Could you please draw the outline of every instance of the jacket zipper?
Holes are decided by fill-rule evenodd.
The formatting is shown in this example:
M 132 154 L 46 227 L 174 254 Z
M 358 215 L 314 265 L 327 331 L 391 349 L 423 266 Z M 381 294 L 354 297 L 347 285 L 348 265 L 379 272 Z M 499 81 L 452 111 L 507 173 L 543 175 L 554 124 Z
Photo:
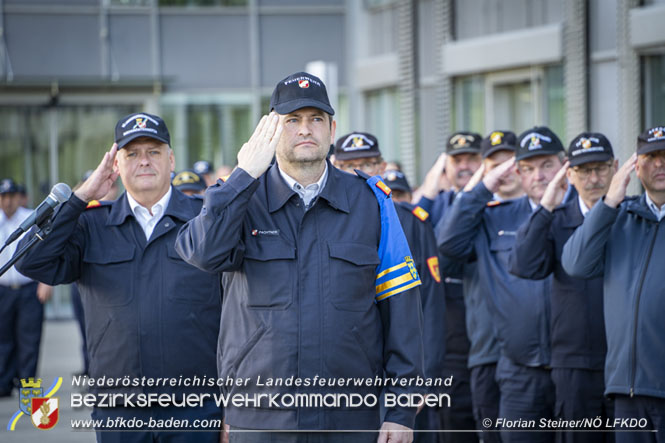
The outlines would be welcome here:
M 633 331 L 632 358 L 631 376 L 630 397 L 634 397 L 634 390 L 636 371 L 636 344 L 637 326 L 640 298 L 646 274 L 659 229 L 660 224 L 659 222 L 656 226 L 647 257 L 641 274 L 640 283 L 637 293 L 637 297 L 635 307 L 635 311 Z

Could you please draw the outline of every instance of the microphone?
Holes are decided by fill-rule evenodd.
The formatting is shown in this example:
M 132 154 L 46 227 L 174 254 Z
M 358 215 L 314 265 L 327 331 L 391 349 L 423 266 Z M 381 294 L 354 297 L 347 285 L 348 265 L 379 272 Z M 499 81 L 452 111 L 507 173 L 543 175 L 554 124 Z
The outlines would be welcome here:
M 39 226 L 51 216 L 55 209 L 62 203 L 66 202 L 71 197 L 72 191 L 70 187 L 64 183 L 57 183 L 52 189 L 50 193 L 46 198 L 22 223 L 8 238 L 5 243 L 5 246 L 11 243 L 20 237 L 23 233 L 28 231 L 33 225 Z

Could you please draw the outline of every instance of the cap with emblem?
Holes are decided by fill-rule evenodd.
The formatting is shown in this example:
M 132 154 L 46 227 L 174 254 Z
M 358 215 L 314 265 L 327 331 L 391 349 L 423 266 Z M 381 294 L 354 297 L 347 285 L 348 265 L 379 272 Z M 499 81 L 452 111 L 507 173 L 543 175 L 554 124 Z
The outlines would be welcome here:
M 203 191 L 207 188 L 204 178 L 196 172 L 192 170 L 184 170 L 174 175 L 176 176 L 172 179 L 172 183 L 175 188 L 182 192 L 188 191 L 197 192 Z
M 118 149 L 122 148 L 132 141 L 140 137 L 149 137 L 170 145 L 170 135 L 167 127 L 164 121 L 158 116 L 146 113 L 135 113 L 127 116 L 118 121 L 115 128 L 115 141 L 118 145 Z
M 331 115 L 334 115 L 334 111 L 330 104 L 324 83 L 317 77 L 305 72 L 298 72 L 287 77 L 279 82 L 276 86 L 273 92 L 270 103 L 270 109 L 275 111 L 280 114 L 288 114 L 302 108 L 309 107 L 313 107 L 321 110 Z
M 481 137 L 479 134 L 471 132 L 456 132 L 449 138 L 446 149 L 446 153 L 449 155 L 456 155 L 466 153 L 470 153 L 475 154 L 480 153 L 480 145 Z
M 196 162 L 195 162 L 193 166 L 193 170 L 197 173 L 201 175 L 210 174 L 208 173 L 213 173 L 213 167 L 211 163 L 205 160 L 200 160 Z
M 16 183 L 13 179 L 9 178 L 5 178 L 0 181 L 0 194 L 6 194 L 17 193 L 19 189 Z
M 387 170 L 383 175 L 383 179 L 384 183 L 390 187 L 393 191 L 397 190 L 398 191 L 411 192 L 411 189 L 405 176 L 403 172 L 395 170 Z
M 381 155 L 378 140 L 372 134 L 361 132 L 353 132 L 340 137 L 336 142 L 334 151 L 335 159 L 338 160 L 343 161 L 361 158 L 377 157 Z
M 568 156 L 571 167 L 590 162 L 603 162 L 614 158 L 613 149 L 610 142 L 602 133 L 583 132 L 573 139 L 569 146 Z
M 647 130 L 638 136 L 637 149 L 637 154 L 641 155 L 660 150 L 665 150 L 665 126 L 659 126 Z
M 502 150 L 515 151 L 517 147 L 517 138 L 514 132 L 508 131 L 496 130 L 486 137 L 482 139 L 480 146 L 481 146 L 481 153 L 483 158 L 486 158 L 497 152 Z
M 543 155 L 556 155 L 561 152 L 565 152 L 562 144 L 559 138 L 548 128 L 544 126 L 540 126 L 527 130 L 521 134 L 518 138 L 519 143 L 517 147 L 516 156 L 516 161 L 523 160 L 531 157 Z

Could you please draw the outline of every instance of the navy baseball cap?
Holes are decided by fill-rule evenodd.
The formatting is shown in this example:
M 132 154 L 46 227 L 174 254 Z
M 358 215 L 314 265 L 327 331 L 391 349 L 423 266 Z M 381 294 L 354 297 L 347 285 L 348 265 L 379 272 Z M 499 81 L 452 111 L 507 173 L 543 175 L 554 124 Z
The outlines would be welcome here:
M 18 187 L 16 183 L 13 179 L 9 178 L 5 178 L 0 181 L 0 194 L 5 194 L 16 193 L 19 191 Z
M 516 153 L 516 161 L 518 161 L 537 156 L 544 155 L 556 155 L 561 152 L 565 152 L 564 148 L 560 140 L 553 131 L 544 126 L 540 126 L 524 131 L 518 138 L 519 142 Z
M 361 132 L 353 132 L 340 137 L 336 142 L 334 151 L 335 159 L 343 161 L 360 158 L 377 157 L 381 155 L 378 140 L 372 134 Z
M 149 137 L 170 145 L 170 135 L 167 127 L 164 121 L 158 116 L 146 113 L 133 113 L 119 120 L 115 128 L 115 141 L 118 145 L 118 150 L 125 146 L 133 140 L 140 137 Z
M 272 95 L 270 103 L 270 109 L 275 111 L 279 114 L 288 114 L 296 110 L 307 107 L 313 107 L 321 110 L 331 115 L 334 115 L 334 111 L 330 104 L 324 83 L 317 77 L 311 74 L 304 72 L 299 72 L 289 76 L 277 83 Z
M 569 145 L 568 158 L 571 167 L 592 162 L 603 162 L 614 158 L 613 149 L 608 139 L 602 133 L 583 132 L 573 139 Z
M 407 192 L 412 192 L 407 180 L 403 172 L 396 170 L 387 170 L 383 175 L 383 181 L 389 188 L 393 190 L 397 190 Z
M 175 188 L 181 191 L 191 191 L 198 192 L 207 189 L 204 178 L 196 172 L 192 170 L 183 170 L 175 175 L 172 180 L 172 183 Z
M 495 130 L 491 134 L 484 138 L 482 140 L 480 145 L 482 157 L 486 158 L 501 150 L 516 151 L 517 147 L 517 138 L 514 132 L 510 131 Z
M 640 155 L 660 150 L 665 150 L 665 127 L 659 126 L 647 130 L 638 136 L 637 150 L 637 154 Z
M 203 175 L 208 174 L 213 172 L 213 167 L 211 163 L 205 160 L 200 160 L 196 162 L 195 162 L 193 166 L 193 170 L 197 173 Z
M 474 154 L 481 153 L 480 142 L 482 137 L 479 134 L 471 132 L 461 131 L 453 134 L 449 139 L 446 148 L 446 153 L 449 155 L 456 155 L 466 153 L 470 153 Z

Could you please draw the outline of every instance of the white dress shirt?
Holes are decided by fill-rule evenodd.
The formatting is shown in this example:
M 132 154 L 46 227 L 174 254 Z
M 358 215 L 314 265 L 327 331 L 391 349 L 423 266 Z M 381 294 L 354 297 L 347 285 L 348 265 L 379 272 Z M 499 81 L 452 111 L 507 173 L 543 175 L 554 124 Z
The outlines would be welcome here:
M 4 244 L 6 240 L 33 211 L 23 207 L 19 207 L 11 218 L 7 218 L 6 214 L 0 209 L 0 247 Z M 32 282 L 33 280 L 21 274 L 12 266 L 4 275 L 0 276 L 0 285 L 11 287 L 24 285 Z M 21 239 L 18 239 L 7 247 L 0 255 L 0 267 L 8 262 L 14 254 Z
M 135 200 L 128 191 L 126 195 L 131 209 L 137 221 L 140 225 L 146 236 L 146 240 L 149 240 L 152 233 L 156 225 L 160 221 L 169 202 L 172 194 L 172 189 L 170 185 L 167 192 L 155 205 L 153 205 L 150 211 Z
M 317 182 L 304 187 L 294 179 L 281 170 L 278 165 L 279 172 L 290 188 L 294 190 L 303 200 L 308 208 L 313 199 L 317 197 L 324 187 L 328 172 L 328 167 L 326 161 L 324 171 L 320 178 Z
M 578 200 L 580 209 L 583 216 L 584 217 L 586 217 L 587 213 L 591 210 L 587 206 L 583 201 L 581 197 L 578 194 Z

